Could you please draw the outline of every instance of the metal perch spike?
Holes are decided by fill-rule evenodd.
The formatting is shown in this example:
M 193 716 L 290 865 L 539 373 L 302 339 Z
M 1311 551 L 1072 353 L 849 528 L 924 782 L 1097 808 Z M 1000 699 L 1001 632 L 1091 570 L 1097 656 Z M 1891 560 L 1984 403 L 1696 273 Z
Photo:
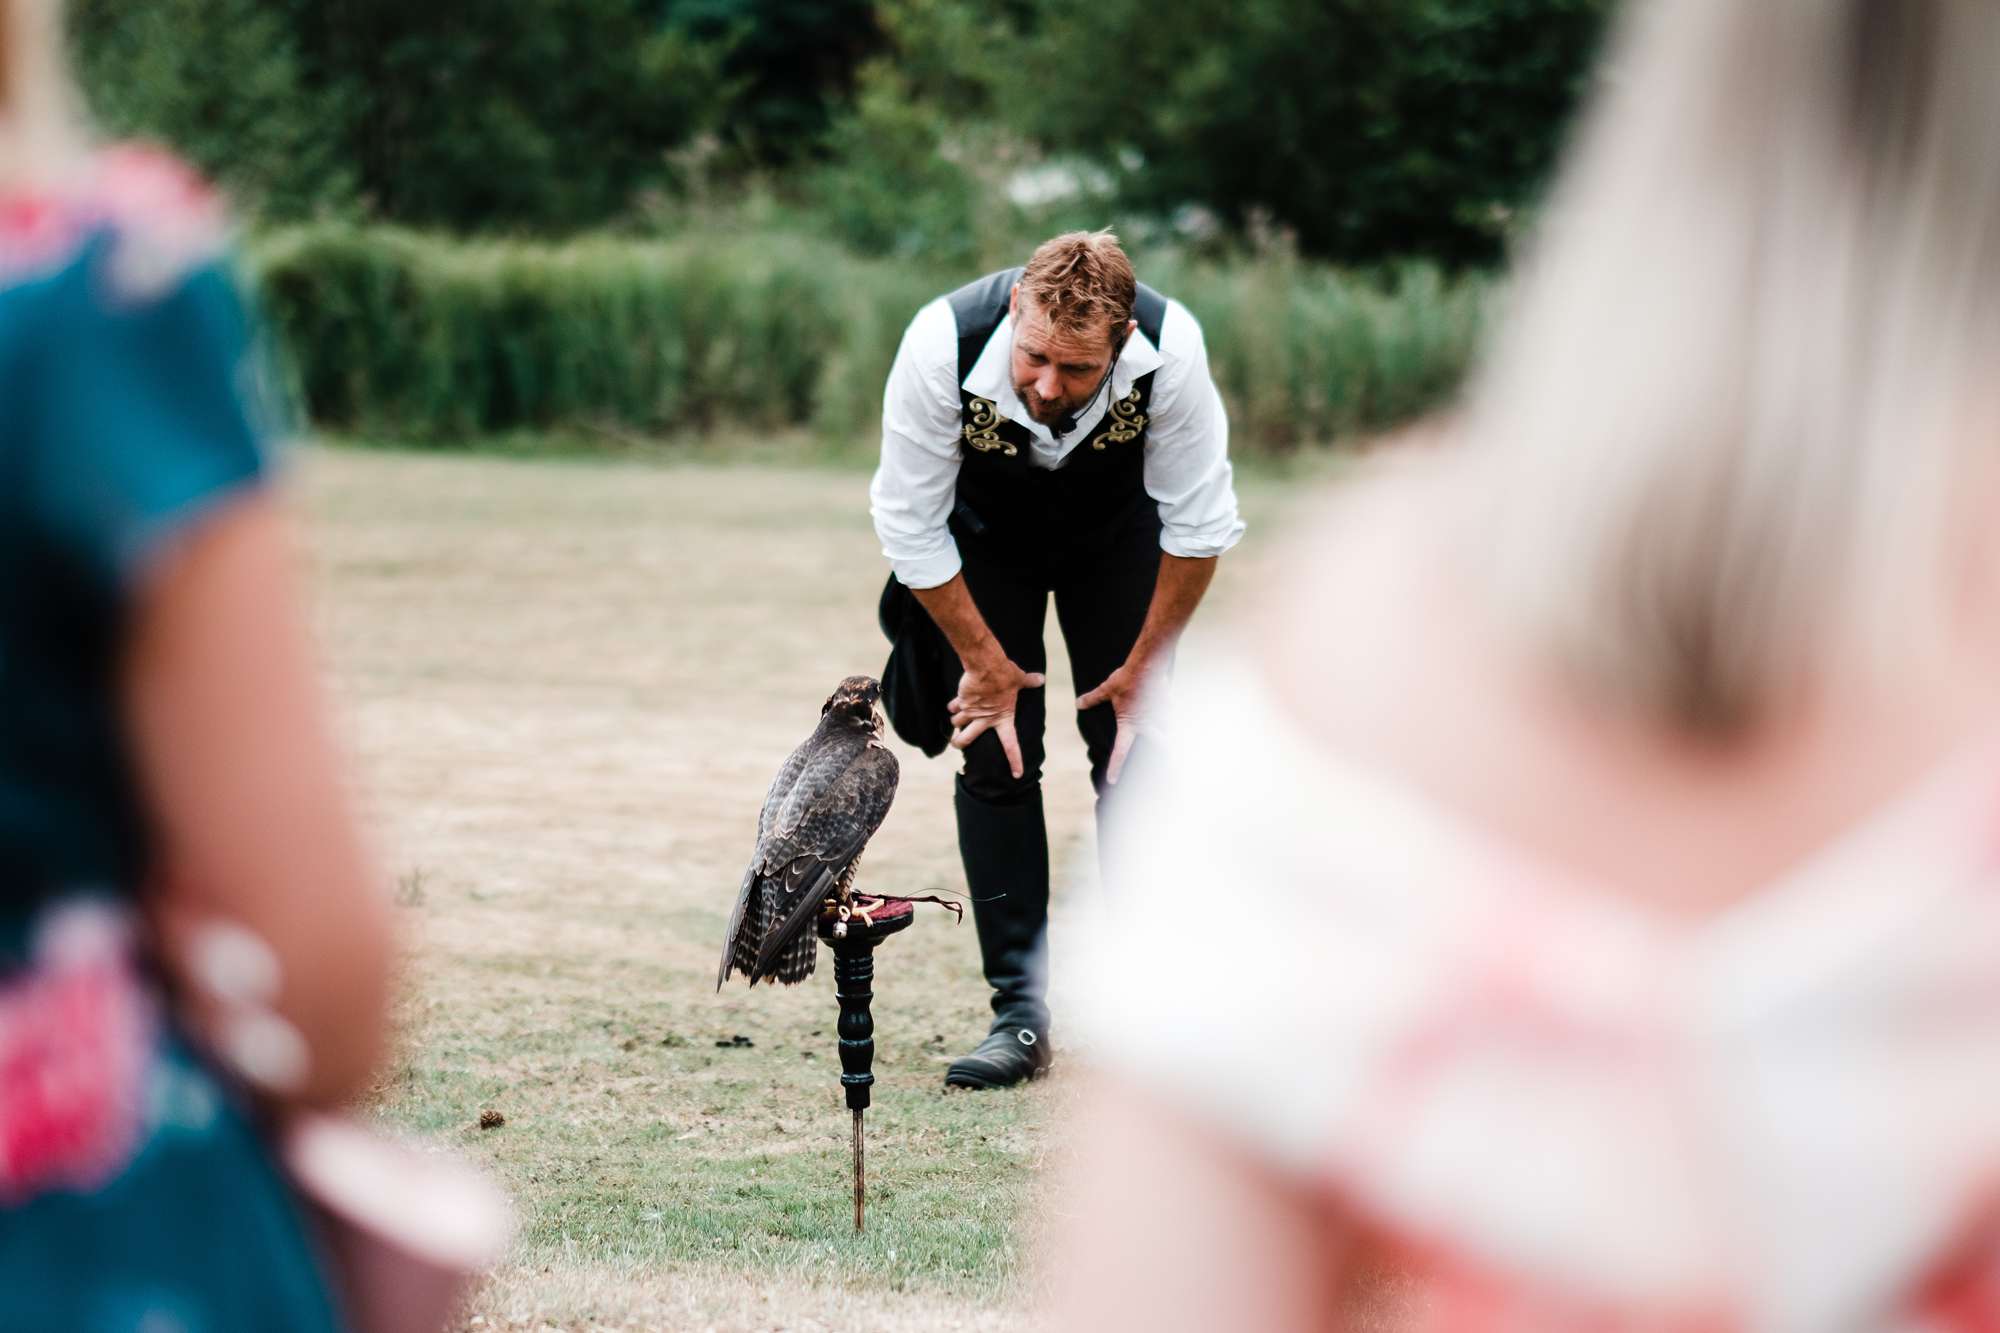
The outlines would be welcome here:
M 864 1141 L 864 1112 L 858 1109 L 853 1112 L 853 1165 L 855 1229 L 858 1234 L 864 1229 L 865 1196 Z

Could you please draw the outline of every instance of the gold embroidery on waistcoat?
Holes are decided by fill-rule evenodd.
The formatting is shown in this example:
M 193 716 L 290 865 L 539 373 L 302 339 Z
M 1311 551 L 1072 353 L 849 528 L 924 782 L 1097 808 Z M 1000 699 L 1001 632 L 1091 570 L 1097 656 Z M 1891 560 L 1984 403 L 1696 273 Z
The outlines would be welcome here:
M 1003 419 L 999 415 L 993 401 L 974 396 L 969 403 L 969 422 L 961 429 L 965 443 L 972 448 L 981 452 L 1001 451 L 1008 458 L 1019 454 L 1016 445 L 1000 437 L 996 429 Z
M 1131 393 L 1111 405 L 1110 412 L 1112 423 L 1107 429 L 1092 440 L 1092 449 L 1102 451 L 1110 443 L 1125 443 L 1137 438 L 1147 425 L 1149 418 L 1139 410 L 1140 391 L 1135 388 Z

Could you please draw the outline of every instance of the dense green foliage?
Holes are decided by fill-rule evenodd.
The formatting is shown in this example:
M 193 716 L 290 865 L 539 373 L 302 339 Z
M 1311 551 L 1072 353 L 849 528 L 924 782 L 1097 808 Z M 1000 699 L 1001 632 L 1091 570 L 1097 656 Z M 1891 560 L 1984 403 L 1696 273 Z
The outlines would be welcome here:
M 1276 236 L 1305 255 L 1365 264 L 1418 255 L 1456 265 L 1496 258 L 1512 219 L 1544 180 L 1612 0 L 1191 0 L 1170 10 L 1127 0 L 541 0 L 529 9 L 492 0 L 147 0 L 72 0 L 73 41 L 92 101 L 110 130 L 163 136 L 224 182 L 263 221 L 341 217 L 468 232 L 555 233 L 602 225 L 658 233 L 716 213 L 763 211 L 871 254 L 965 264 L 1010 253 L 1060 224 L 1117 222 L 1127 231 L 1224 249 Z
M 596 237 L 559 244 L 442 241 L 404 232 L 324 224 L 271 234 L 252 248 L 252 273 L 308 412 L 321 425 L 391 437 L 445 441 L 499 431 L 560 429 L 657 435 L 727 424 L 765 430 L 808 427 L 847 439 L 865 438 L 875 426 L 883 380 L 909 315 L 957 277 L 855 256 L 796 236 L 689 237 L 666 243 Z M 1481 280 L 1444 281 L 1432 267 L 1409 268 L 1380 285 L 1301 265 L 1176 263 L 1160 260 L 1146 271 L 1203 320 L 1240 448 L 1277 447 L 1387 426 L 1436 404 L 1456 383 L 1479 327 L 1488 289 Z
M 162 137 L 232 189 L 241 204 L 266 221 L 353 214 L 459 229 L 559 229 L 600 223 L 627 211 L 641 190 L 673 184 L 662 154 L 706 127 L 715 112 L 721 54 L 652 19 L 632 0 L 538 0 L 531 13 L 490 0 L 438 0 L 418 6 L 391 0 L 147 0 L 71 0 L 70 21 L 77 62 L 97 115 L 110 131 Z
M 1458 263 L 1498 258 L 1515 211 L 1532 198 L 1552 163 L 1609 10 L 1608 0 L 1188 0 L 1166 20 L 1148 0 L 1043 1 L 1021 66 L 1038 70 L 1036 95 L 1022 102 L 1024 128 L 1045 145 L 1079 154 L 1113 174 L 1120 204 L 1153 213 L 1199 204 L 1236 228 L 1262 218 L 1295 234 L 1301 251 L 1348 262 L 1419 253 Z
M 326 84 L 308 69 L 307 34 L 297 21 L 304 7 L 265 0 L 151 0 L 140 6 L 121 0 L 68 0 L 78 70 L 99 119 L 114 134 L 140 133 L 164 139 L 231 188 L 241 203 L 268 217 L 291 217 L 352 203 L 359 188 L 359 164 L 348 145 L 349 100 L 343 88 Z
M 704 48 L 720 53 L 721 69 L 728 82 L 729 114 L 715 128 L 748 161 L 782 164 L 817 151 L 834 113 L 852 91 L 855 71 L 862 59 L 881 50 L 885 40 L 870 0 L 673 0 L 661 6 L 670 29 Z

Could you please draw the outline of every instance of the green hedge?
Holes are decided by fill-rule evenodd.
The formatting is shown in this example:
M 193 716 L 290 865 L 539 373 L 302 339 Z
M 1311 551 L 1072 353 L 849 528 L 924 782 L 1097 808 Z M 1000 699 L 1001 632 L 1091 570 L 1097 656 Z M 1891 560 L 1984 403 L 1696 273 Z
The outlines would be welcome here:
M 496 432 L 586 429 L 665 436 L 722 427 L 751 431 L 808 428 L 833 436 L 863 438 L 876 428 L 882 384 L 907 318 L 927 300 L 965 277 L 854 257 L 813 238 L 789 235 L 705 236 L 662 242 L 596 236 L 558 244 L 458 241 L 387 229 L 324 224 L 262 235 L 249 248 L 249 270 L 309 419 L 321 428 L 444 444 Z M 1146 279 L 1183 300 L 1204 324 L 1212 365 L 1232 412 L 1235 441 L 1246 450 L 1330 440 L 1394 424 L 1435 405 L 1456 385 L 1478 332 L 1489 293 L 1479 278 L 1449 282 L 1421 267 L 1374 281 L 1284 259 L 1215 267 L 1162 260 L 1141 264 Z

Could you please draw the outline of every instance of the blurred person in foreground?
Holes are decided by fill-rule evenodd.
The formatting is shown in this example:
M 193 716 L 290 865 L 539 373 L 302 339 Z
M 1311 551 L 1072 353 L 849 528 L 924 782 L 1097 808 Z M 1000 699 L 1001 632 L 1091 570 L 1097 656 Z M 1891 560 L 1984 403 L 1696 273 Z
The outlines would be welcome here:
M 954 791 L 957 834 L 994 1016 L 986 1039 L 947 1068 L 946 1085 L 977 1089 L 1013 1086 L 1048 1069 L 1052 1050 L 1043 943 L 1051 887 L 1042 791 L 1046 612 L 1053 599 L 1073 672 L 1078 716 L 1101 812 L 1144 726 L 1138 702 L 1202 599 L 1220 556 L 1242 537 L 1227 451 L 1228 419 L 1209 374 L 1201 328 L 1183 306 L 1142 285 L 1112 233 L 1069 232 L 1041 244 L 1023 267 L 992 273 L 926 305 L 908 327 L 885 390 L 882 457 L 870 492 L 874 524 L 892 568 L 881 619 L 897 643 L 884 674 L 884 703 L 900 736 L 935 756 L 949 744 L 965 753 Z
M 1465 410 L 1341 495 L 1295 550 L 1237 659 L 1183 686 L 1173 745 L 1114 820 L 1111 870 L 1135 903 L 1102 946 L 1085 1028 L 1104 1071 L 1080 1126 L 1057 1254 L 1071 1328 L 2000 1329 L 2000 389 L 2000 8 L 1986 0 L 1656 0 L 1631 8 L 1603 90 Z
M 0 1329 L 325 1330 L 337 1323 L 301 1214 L 238 1087 L 254 1083 L 276 1108 L 331 1106 L 365 1091 L 383 1048 L 390 949 L 387 905 L 358 845 L 325 731 L 264 443 L 245 398 L 252 363 L 244 313 L 224 262 L 222 217 L 213 197 L 178 164 L 156 153 L 90 147 L 78 130 L 51 0 L 0 0 L 0 644 Z

